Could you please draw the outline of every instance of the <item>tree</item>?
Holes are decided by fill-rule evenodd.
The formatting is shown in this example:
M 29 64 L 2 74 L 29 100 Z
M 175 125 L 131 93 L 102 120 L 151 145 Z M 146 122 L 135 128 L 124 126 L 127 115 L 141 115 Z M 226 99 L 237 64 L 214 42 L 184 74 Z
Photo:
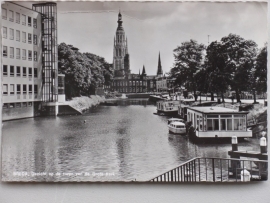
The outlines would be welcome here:
M 196 75 L 198 73 L 202 66 L 203 60 L 203 53 L 206 47 L 202 44 L 198 44 L 197 41 L 191 39 L 190 41 L 184 42 L 174 50 L 174 56 L 175 60 L 174 67 L 171 69 L 170 76 L 176 78 L 176 84 L 179 85 L 185 85 L 187 89 L 193 91 L 196 102 L 197 100 L 197 96 L 196 92 L 198 88 L 199 84 L 197 80 Z
M 87 96 L 95 93 L 95 88 L 105 83 L 109 84 L 113 74 L 112 65 L 107 63 L 104 58 L 98 56 L 90 53 L 80 53 L 79 50 L 71 45 L 66 45 L 65 43 L 61 43 L 58 47 L 58 65 L 59 73 L 65 74 L 65 83 L 66 95 L 68 99 L 74 97 L 83 95 Z
M 252 70 L 254 66 L 257 53 L 257 45 L 254 41 L 250 40 L 246 40 L 238 35 L 233 34 L 229 34 L 228 36 L 222 38 L 220 44 L 221 42 L 221 47 L 223 54 L 222 53 L 225 63 L 225 69 L 227 73 L 230 73 L 230 77 L 227 77 L 230 79 L 229 83 L 232 90 L 235 90 L 237 102 L 240 102 L 240 95 L 241 91 L 247 91 L 252 87 L 252 83 L 250 82 Z
M 267 46 L 265 45 L 261 50 L 256 59 L 256 64 L 254 73 L 255 85 L 256 89 L 259 93 L 263 93 L 267 92 Z
M 220 43 L 216 41 L 210 44 L 207 48 L 207 52 L 205 61 L 206 73 L 207 81 L 206 79 L 207 85 L 207 92 L 210 91 L 211 93 L 211 100 L 214 100 L 213 95 L 214 91 L 216 94 L 220 93 L 222 98 L 222 102 L 224 102 L 224 94 L 228 88 L 231 80 L 231 76 L 230 71 L 226 65 L 226 59 L 227 59 L 224 55 L 225 51 L 224 48 L 221 43 Z

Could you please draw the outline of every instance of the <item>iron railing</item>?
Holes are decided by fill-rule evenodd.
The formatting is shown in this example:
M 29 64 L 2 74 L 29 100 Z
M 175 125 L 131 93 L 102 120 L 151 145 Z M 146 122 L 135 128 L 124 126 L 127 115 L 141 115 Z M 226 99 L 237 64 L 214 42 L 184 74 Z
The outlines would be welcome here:
M 162 174 L 155 177 L 150 180 L 152 182 L 241 182 L 241 172 L 245 170 L 249 172 L 250 176 L 249 181 L 260 180 L 267 180 L 268 172 L 268 161 L 258 160 L 237 159 L 229 158 L 208 158 L 196 157 Z

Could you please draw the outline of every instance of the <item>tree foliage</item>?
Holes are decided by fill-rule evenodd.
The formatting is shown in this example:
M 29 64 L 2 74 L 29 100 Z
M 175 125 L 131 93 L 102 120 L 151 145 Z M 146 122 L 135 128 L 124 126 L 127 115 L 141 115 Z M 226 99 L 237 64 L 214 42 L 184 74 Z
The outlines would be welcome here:
M 98 56 L 90 53 L 80 53 L 77 48 L 70 45 L 66 45 L 65 43 L 61 43 L 58 47 L 58 67 L 59 73 L 65 74 L 65 82 L 66 94 L 67 98 L 69 98 L 82 95 L 87 96 L 95 93 L 95 88 L 102 84 L 109 84 L 112 77 L 113 76 L 112 65 L 107 63 L 104 58 Z
M 256 68 L 254 72 L 255 86 L 258 92 L 261 93 L 265 93 L 267 90 L 267 46 L 265 45 L 261 50 L 258 55 L 256 61 Z
M 196 101 L 197 99 L 196 92 L 198 88 L 199 84 L 197 75 L 202 67 L 203 57 L 205 46 L 202 44 L 197 43 L 197 41 L 193 40 L 189 40 L 191 41 L 184 42 L 174 50 L 174 55 L 175 61 L 174 66 L 171 70 L 170 75 L 176 78 L 176 83 L 179 85 L 185 85 L 187 89 L 189 89 L 194 92 L 195 98 Z

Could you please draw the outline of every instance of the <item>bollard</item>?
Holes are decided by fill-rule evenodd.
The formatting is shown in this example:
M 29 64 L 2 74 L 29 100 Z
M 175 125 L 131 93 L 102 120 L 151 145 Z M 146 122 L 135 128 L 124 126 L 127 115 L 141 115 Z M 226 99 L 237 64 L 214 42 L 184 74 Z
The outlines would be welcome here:
M 236 136 L 232 136 L 232 151 L 238 151 L 238 141 Z
M 245 169 L 241 171 L 241 182 L 249 182 L 250 180 L 250 176 L 251 178 L 250 173 L 247 169 L 246 171 L 246 167 L 243 168 Z
M 260 140 L 260 145 L 261 153 L 267 153 L 267 147 L 266 138 L 265 137 L 261 137 Z

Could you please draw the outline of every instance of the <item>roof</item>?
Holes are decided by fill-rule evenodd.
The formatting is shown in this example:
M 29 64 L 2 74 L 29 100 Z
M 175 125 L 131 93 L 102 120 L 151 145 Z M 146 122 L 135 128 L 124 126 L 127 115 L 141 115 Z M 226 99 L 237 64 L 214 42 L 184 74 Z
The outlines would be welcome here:
M 188 109 L 203 113 L 211 113 L 209 114 L 216 113 L 228 113 L 232 114 L 230 113 L 242 114 L 246 114 L 249 112 L 243 111 L 239 112 L 238 110 L 232 109 L 221 107 L 216 107 L 210 106 L 212 107 L 207 106 L 209 107 L 187 107 Z
M 176 125 L 180 125 L 184 126 L 186 125 L 182 122 L 174 121 L 176 122 L 172 122 L 171 124 Z

